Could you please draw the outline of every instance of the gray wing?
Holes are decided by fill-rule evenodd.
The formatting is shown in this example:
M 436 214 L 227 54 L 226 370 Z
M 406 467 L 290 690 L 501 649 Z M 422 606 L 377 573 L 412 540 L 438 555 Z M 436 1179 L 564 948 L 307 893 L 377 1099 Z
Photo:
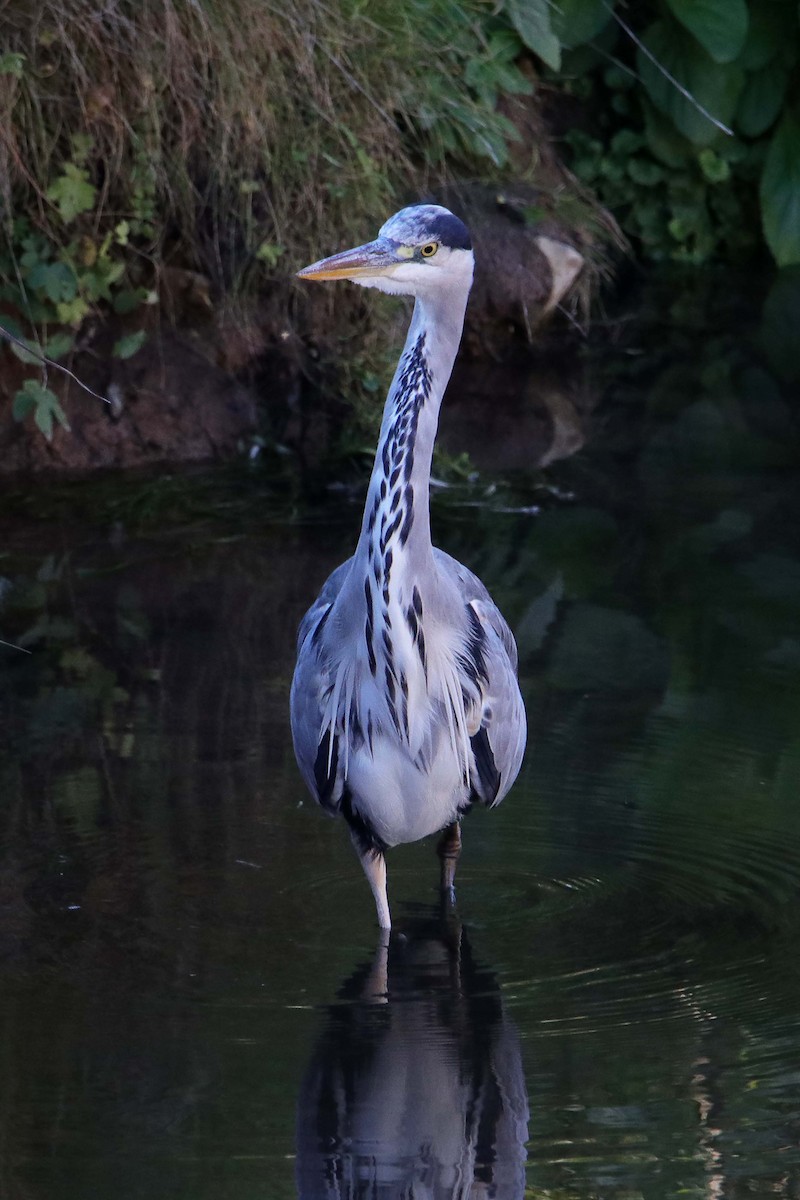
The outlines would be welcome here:
M 353 562 L 352 556 L 331 573 L 323 585 L 319 594 L 302 619 L 298 630 L 297 641 L 297 650 L 299 655 L 308 636 L 317 626 L 324 613 L 330 610 L 341 589 Z
M 490 621 L 505 650 L 516 677 L 518 665 L 518 653 L 516 643 L 512 632 L 486 587 L 477 575 L 444 551 L 434 548 L 434 556 L 438 566 L 456 580 L 466 603 L 476 600 L 489 606 L 486 616 Z
M 298 656 L 291 689 L 290 706 L 292 735 L 297 762 L 308 788 L 322 806 L 332 812 L 337 812 L 339 796 L 334 794 L 338 773 L 335 767 L 329 775 L 327 757 L 327 741 L 323 745 L 324 770 L 320 770 L 320 732 L 322 721 L 321 699 L 329 685 L 329 671 L 322 653 L 322 634 L 330 611 L 349 573 L 353 560 L 352 556 L 332 572 L 324 584 L 317 598 L 303 617 L 299 627 L 297 640 Z
M 482 701 L 482 710 L 476 714 L 476 729 L 470 738 L 474 757 L 473 798 L 492 807 L 500 803 L 514 782 L 521 766 L 527 739 L 527 721 L 517 678 L 518 654 L 513 634 L 485 586 L 475 574 L 443 551 L 434 549 L 437 565 L 456 585 L 470 616 L 471 636 L 469 640 L 470 679 L 477 682 Z

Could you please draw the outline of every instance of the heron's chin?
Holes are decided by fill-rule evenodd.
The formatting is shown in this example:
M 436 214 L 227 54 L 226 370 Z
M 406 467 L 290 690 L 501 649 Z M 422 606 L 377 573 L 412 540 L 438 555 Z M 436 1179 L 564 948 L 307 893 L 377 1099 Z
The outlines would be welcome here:
M 365 287 L 374 288 L 388 294 L 415 295 L 415 290 L 410 283 L 399 278 L 392 271 L 388 271 L 380 276 L 372 273 L 359 277 L 350 277 L 353 282 Z

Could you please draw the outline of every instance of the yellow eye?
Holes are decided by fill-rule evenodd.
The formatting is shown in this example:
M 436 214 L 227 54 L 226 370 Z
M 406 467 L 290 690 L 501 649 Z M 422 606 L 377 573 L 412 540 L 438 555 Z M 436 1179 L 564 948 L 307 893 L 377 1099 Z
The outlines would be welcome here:
M 438 243 L 432 242 L 421 246 L 421 255 L 426 258 L 432 257 L 438 251 Z

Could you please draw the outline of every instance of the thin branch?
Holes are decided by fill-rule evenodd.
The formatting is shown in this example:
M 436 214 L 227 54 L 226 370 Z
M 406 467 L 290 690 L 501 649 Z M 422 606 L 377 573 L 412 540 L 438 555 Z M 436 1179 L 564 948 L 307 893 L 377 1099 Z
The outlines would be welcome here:
M 0 639 L 0 644 L 20 651 L 31 655 L 32 651 L 10 642 Z
M 712 114 L 665 68 L 612 7 L 608 0 L 603 0 L 603 5 L 635 44 L 665 78 L 707 119 L 719 129 L 727 135 L 734 136 L 733 131 Z
M 64 366 L 33 349 L 29 344 L 13 334 L 0 323 L 0 335 L 19 346 L 45 366 L 50 366 L 64 373 L 82 389 L 90 395 L 102 401 L 111 407 L 111 401 L 106 397 L 95 392 L 81 381 L 74 373 Z

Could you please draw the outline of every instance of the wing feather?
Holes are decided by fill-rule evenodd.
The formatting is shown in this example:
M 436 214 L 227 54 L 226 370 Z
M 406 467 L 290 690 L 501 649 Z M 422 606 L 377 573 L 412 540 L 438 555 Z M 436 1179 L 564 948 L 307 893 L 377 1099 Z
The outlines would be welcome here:
M 336 679 L 324 651 L 324 630 L 334 603 L 348 575 L 352 562 L 351 558 L 334 570 L 324 584 L 317 598 L 302 619 L 297 637 L 298 657 L 291 690 L 290 708 L 292 733 L 297 761 L 310 792 L 327 811 L 336 813 L 340 805 L 343 790 L 342 769 L 334 726 L 329 723 L 327 735 L 323 736 L 325 712 L 330 710 L 332 694 L 342 681 Z
M 472 781 L 474 798 L 489 806 L 497 805 L 510 789 L 520 769 L 527 739 L 527 727 L 524 706 L 517 681 L 518 654 L 514 636 L 483 582 L 470 570 L 449 555 L 437 549 L 434 554 L 438 566 L 456 586 L 471 615 L 471 624 L 478 627 L 482 635 L 479 647 L 472 651 L 482 657 L 469 673 L 469 685 L 477 678 L 480 695 L 480 711 L 476 713 L 471 741 L 474 764 Z

